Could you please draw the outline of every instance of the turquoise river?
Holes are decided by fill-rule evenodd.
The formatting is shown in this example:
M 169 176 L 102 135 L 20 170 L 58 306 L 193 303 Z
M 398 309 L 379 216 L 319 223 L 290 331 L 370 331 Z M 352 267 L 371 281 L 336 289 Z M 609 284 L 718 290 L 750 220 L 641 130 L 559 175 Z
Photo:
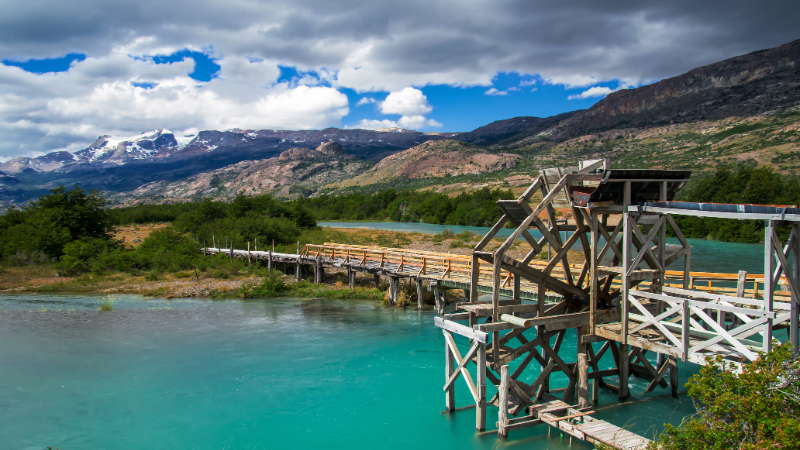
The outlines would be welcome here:
M 434 312 L 385 307 L 375 302 L 292 299 L 236 301 L 142 299 L 137 296 L 116 296 L 113 311 L 98 311 L 99 296 L 73 295 L 3 294 L 0 303 L 0 449 L 120 450 L 137 449 L 459 449 L 523 448 L 528 449 L 592 449 L 590 444 L 566 439 L 542 426 L 514 432 L 508 441 L 499 441 L 493 432 L 476 434 L 474 410 L 443 414 L 444 342 L 441 331 L 433 326 Z M 601 390 L 596 416 L 651 438 L 667 422 L 676 424 L 693 411 L 692 401 L 683 394 L 679 400 L 670 399 L 667 388 L 643 395 L 647 382 L 632 378 L 632 401 L 620 407 L 614 394 Z M 759 246 L 748 246 L 725 253 L 731 245 L 701 241 L 694 244 L 712 246 L 717 255 L 706 262 L 694 261 L 696 270 L 729 270 L 744 268 L 757 272 Z M 456 393 L 458 407 L 472 404 L 471 397 L 460 379 Z M 679 364 L 682 384 L 698 369 L 697 365 Z M 574 335 L 560 350 L 574 358 Z M 497 409 L 489 406 L 489 429 L 496 419 Z M 564 377 L 553 382 L 553 388 L 565 385 Z M 418 224 L 417 231 L 436 232 Z M 529 380 L 536 376 L 536 369 L 527 371 Z M 742 248 L 751 251 L 742 259 Z M 487 395 L 495 394 L 490 384 Z

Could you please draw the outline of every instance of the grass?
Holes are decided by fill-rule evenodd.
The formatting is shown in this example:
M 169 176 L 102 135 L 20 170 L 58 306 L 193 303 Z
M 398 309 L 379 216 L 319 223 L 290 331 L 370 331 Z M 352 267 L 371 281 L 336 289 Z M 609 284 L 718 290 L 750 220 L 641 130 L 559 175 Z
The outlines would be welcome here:
M 96 302 L 100 311 L 110 311 L 114 309 L 113 306 L 116 300 L 110 297 L 103 297 L 102 299 L 98 299 Z

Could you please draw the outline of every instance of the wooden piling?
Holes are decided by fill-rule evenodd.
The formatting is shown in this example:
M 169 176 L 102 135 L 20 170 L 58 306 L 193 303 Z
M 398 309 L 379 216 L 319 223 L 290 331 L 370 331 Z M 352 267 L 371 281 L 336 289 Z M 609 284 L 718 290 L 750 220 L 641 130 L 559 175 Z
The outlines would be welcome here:
M 454 372 L 454 361 L 447 340 L 445 340 L 445 381 L 447 382 L 452 376 Z M 446 411 L 453 412 L 455 409 L 455 383 L 450 383 L 450 385 L 445 392 L 446 407 Z
M 424 296 L 423 279 L 421 278 L 415 278 L 417 294 L 418 304 L 418 309 L 423 309 L 423 300 Z
M 353 268 L 349 266 L 347 267 L 348 279 L 348 285 L 351 290 L 355 287 L 355 282 L 356 272 L 352 269 Z
M 581 409 L 589 406 L 588 381 L 588 362 L 586 353 L 580 353 L 577 360 L 578 370 L 578 404 Z
M 673 357 L 669 357 L 668 362 L 669 366 L 670 378 L 671 396 L 674 398 L 678 398 L 678 390 L 679 386 L 677 358 Z
M 509 366 L 504 364 L 501 368 L 501 377 L 498 395 L 499 404 L 498 419 L 498 436 L 504 438 L 508 436 L 507 423 L 508 425 L 508 395 L 510 379 L 509 378 Z
M 477 388 L 478 398 L 476 402 L 476 429 L 479 431 L 485 431 L 486 427 L 486 344 L 482 343 L 479 343 L 477 366 Z
M 267 267 L 270 272 L 273 268 L 273 262 L 272 255 L 272 251 L 268 251 Z
M 314 280 L 316 284 L 320 284 L 323 282 L 324 274 L 324 270 L 322 267 L 322 263 L 321 256 L 317 255 L 314 266 L 315 274 L 315 280 Z M 299 242 L 298 245 L 299 247 Z
M 299 258 L 297 259 L 296 270 L 296 281 L 299 282 L 302 280 L 302 266 Z
M 400 281 L 399 277 L 390 276 L 390 304 L 397 304 L 398 298 L 398 294 Z

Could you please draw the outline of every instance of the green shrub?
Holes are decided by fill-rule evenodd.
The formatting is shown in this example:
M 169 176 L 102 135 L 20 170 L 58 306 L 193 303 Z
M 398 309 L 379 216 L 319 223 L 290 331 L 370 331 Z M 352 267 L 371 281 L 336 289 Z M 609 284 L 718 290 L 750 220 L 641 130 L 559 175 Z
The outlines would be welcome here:
M 267 272 L 260 284 L 253 286 L 244 286 L 242 289 L 242 296 L 246 298 L 262 298 L 275 297 L 283 295 L 290 289 L 281 276 L 280 272 L 273 270 Z
M 85 237 L 66 244 L 63 250 L 64 253 L 59 260 L 54 266 L 61 275 L 73 276 L 90 271 L 96 266 L 101 269 L 102 264 L 97 264 L 98 259 L 102 259 L 101 256 L 110 251 L 113 251 L 116 246 L 113 242 L 103 238 L 97 238 Z
M 680 449 L 797 449 L 800 442 L 800 361 L 797 354 L 793 355 L 790 343 L 776 346 L 772 352 L 760 355 L 758 360 L 750 364 L 745 364 L 742 373 L 737 375 L 718 357 L 702 368 L 698 374 L 693 376 L 687 385 L 698 410 L 697 414 L 687 419 L 678 427 L 666 426 L 666 432 L 660 436 L 660 442 L 656 444 L 665 450 Z

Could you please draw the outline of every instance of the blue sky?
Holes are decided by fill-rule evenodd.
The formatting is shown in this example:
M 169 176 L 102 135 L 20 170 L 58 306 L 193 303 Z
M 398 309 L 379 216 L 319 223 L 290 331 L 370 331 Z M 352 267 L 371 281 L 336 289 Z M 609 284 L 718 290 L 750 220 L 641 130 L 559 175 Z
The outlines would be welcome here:
M 264 0 L 224 4 L 214 0 L 143 0 L 133 3 L 120 0 L 42 0 L 17 3 L 0 17 L 0 160 L 61 150 L 76 151 L 86 147 L 101 135 L 126 136 L 164 127 L 182 135 L 205 129 L 317 129 L 331 126 L 381 128 L 393 126 L 430 131 L 468 131 L 497 120 L 520 116 L 546 116 L 589 107 L 614 90 L 647 84 L 738 55 L 787 43 L 798 38 L 793 2 L 778 1 L 754 2 L 739 0 L 648 2 L 545 1 L 501 2 L 486 0 Z
M 425 116 L 442 124 L 442 126 L 423 126 L 418 129 L 425 131 L 450 132 L 469 131 L 494 121 L 520 116 L 532 116 L 545 117 L 573 110 L 589 108 L 604 96 L 569 99 L 586 91 L 585 87 L 569 89 L 563 85 L 547 83 L 540 77 L 511 73 L 497 73 L 490 86 L 457 87 L 446 85 L 425 86 L 420 88 L 433 110 Z M 338 87 L 339 91 L 346 95 L 350 105 L 349 114 L 343 116 L 338 126 L 351 127 L 363 120 L 399 119 L 401 114 L 382 114 L 378 105 L 387 98 L 388 92 L 359 92 L 353 89 Z M 184 49 L 167 55 L 156 55 L 137 58 L 160 65 L 189 60 L 195 62 L 194 70 L 186 74 L 192 79 L 203 83 L 219 77 L 221 67 L 210 54 Z M 71 53 L 61 57 L 20 61 L 4 60 L 3 65 L 19 67 L 27 72 L 39 74 L 67 72 L 72 64 L 86 59 L 87 54 Z M 318 78 L 318 71 L 300 71 L 290 66 L 280 66 L 280 75 L 275 82 L 294 84 L 306 74 Z M 158 83 L 133 81 L 132 85 L 148 89 L 155 87 Z M 621 83 L 617 80 L 594 85 L 616 89 Z M 374 103 L 358 105 L 361 99 L 373 99 Z M 332 82 L 322 82 L 321 85 L 332 86 Z

